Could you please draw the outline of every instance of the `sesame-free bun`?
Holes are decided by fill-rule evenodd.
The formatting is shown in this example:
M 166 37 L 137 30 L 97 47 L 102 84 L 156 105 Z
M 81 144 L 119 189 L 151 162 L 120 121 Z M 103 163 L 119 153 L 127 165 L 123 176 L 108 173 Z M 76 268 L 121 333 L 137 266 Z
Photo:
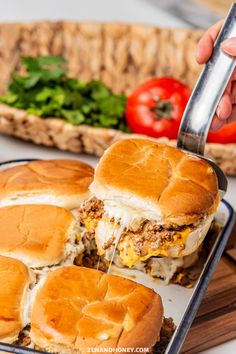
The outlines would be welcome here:
M 116 276 L 105 274 L 97 270 L 74 266 L 60 268 L 48 274 L 39 287 L 33 302 L 31 318 L 31 339 L 39 347 L 50 352 L 75 353 L 87 353 L 90 348 L 151 348 L 155 343 L 159 335 L 163 317 L 163 308 L 160 296 L 152 290 L 132 281 Z
M 89 196 L 89 192 L 88 188 L 93 179 L 93 168 L 83 162 L 72 160 L 42 160 L 35 161 L 9 168 L 0 171 L 0 206 L 19 204 L 38 204 L 40 203 L 56 205 L 71 209 L 79 207 L 82 201 Z
M 215 211 L 218 200 L 218 187 L 216 174 L 210 165 L 198 158 L 190 155 L 176 148 L 172 147 L 149 140 L 139 139 L 127 139 L 115 143 L 105 152 L 98 165 L 95 171 L 94 181 L 91 185 L 90 188 L 97 198 L 107 203 L 108 209 L 110 201 L 114 205 L 133 210 L 138 209 L 148 220 L 155 220 L 164 223 L 173 223 L 178 225 L 189 224 L 193 223 L 206 214 L 210 214 Z
M 18 337 L 19 333 L 28 322 L 28 318 L 25 315 L 25 309 L 28 305 L 28 294 L 29 286 L 32 280 L 30 271 L 23 263 L 18 260 L 11 258 L 0 256 L 0 284 L 1 282 L 0 291 L 0 342 L 13 343 Z
M 60 207 L 49 205 L 17 205 L 0 208 L 0 255 L 16 258 L 22 261 L 30 267 L 34 268 L 58 264 L 61 261 L 70 253 L 69 245 L 75 234 L 75 220 L 70 211 Z

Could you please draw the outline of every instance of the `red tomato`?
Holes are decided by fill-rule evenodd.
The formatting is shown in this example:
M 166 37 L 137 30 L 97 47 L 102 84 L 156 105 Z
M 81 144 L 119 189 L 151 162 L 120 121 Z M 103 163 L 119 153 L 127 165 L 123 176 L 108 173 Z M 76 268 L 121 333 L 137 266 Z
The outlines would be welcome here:
M 216 143 L 226 144 L 229 143 L 236 143 L 236 122 L 233 122 L 226 125 L 217 131 L 213 132 L 209 132 L 207 141 L 209 142 Z
M 171 139 L 176 139 L 179 127 L 183 113 L 191 93 L 189 88 L 181 82 L 169 77 L 163 77 L 150 80 L 135 89 L 128 99 L 126 109 L 126 120 L 132 132 L 147 135 L 154 137 L 167 137 Z

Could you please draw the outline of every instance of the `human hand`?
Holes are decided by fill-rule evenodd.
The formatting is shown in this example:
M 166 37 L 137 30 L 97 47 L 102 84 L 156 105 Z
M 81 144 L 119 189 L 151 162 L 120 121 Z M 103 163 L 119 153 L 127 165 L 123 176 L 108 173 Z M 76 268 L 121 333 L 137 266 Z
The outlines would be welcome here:
M 211 126 L 211 130 L 217 130 L 226 124 L 236 120 L 236 69 L 233 74 L 220 101 L 213 119 Z M 207 30 L 199 41 L 196 52 L 196 59 L 199 64 L 203 64 L 207 62 L 210 57 L 212 53 L 214 43 L 222 25 L 223 21 L 219 21 L 214 25 Z M 236 57 L 236 37 L 224 40 L 226 41 L 222 41 L 221 47 L 223 51 L 231 56 Z

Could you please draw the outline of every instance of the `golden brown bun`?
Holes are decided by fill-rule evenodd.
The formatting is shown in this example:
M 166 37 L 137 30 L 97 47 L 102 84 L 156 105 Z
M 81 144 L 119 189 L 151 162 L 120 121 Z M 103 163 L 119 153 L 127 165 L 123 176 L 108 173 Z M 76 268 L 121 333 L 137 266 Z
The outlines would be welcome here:
M 82 201 L 89 196 L 89 192 L 88 188 L 93 179 L 93 168 L 83 162 L 70 160 L 43 160 L 39 161 L 34 161 L 29 163 L 6 169 L 0 172 L 0 206 L 3 206 L 15 204 L 22 204 L 39 203 L 52 204 L 72 209 L 73 208 L 79 207 Z
M 40 267 L 59 263 L 66 254 L 66 243 L 69 242 L 75 223 L 74 216 L 66 209 L 50 205 L 18 205 L 0 208 L 0 254 L 12 257 L 19 259 L 31 267 Z
M 95 194 L 97 198 L 105 201 L 110 200 L 134 208 L 142 209 L 150 214 L 151 219 L 156 212 L 156 219 L 160 218 L 163 223 L 168 222 L 172 222 L 178 224 L 188 224 L 198 220 L 200 216 L 214 211 L 218 193 L 217 177 L 212 167 L 202 160 L 187 154 L 175 148 L 148 140 L 140 139 L 130 139 L 117 142 L 110 147 L 105 153 L 101 159 L 96 169 L 94 181 L 91 186 L 91 191 Z
M 159 336 L 163 315 L 163 308 L 160 296 L 152 290 L 132 281 L 119 277 L 105 274 L 97 270 L 74 266 L 60 268 L 48 274 L 43 283 L 39 288 L 32 306 L 31 325 L 31 338 L 36 345 L 51 352 L 73 353 L 73 349 L 87 354 L 89 347 L 104 348 L 137 347 L 152 347 Z
M 25 323 L 24 314 L 25 301 L 30 282 L 30 274 L 28 268 L 21 262 L 15 259 L 6 257 L 0 256 L 0 324 L 0 340 L 7 343 L 11 343 L 15 341 L 18 337 L 19 333 L 27 323 Z

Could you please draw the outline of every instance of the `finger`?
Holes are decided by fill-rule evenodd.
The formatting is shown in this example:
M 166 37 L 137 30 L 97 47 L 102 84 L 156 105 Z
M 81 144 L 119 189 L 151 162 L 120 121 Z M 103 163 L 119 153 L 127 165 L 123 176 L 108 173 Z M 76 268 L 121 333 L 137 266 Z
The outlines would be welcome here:
M 223 21 L 224 20 L 221 20 L 207 30 L 202 37 L 199 42 L 197 46 L 196 52 L 195 56 L 197 61 L 199 64 L 203 64 L 208 61 L 212 53 L 213 45 L 216 38 L 222 25 Z
M 225 120 L 219 119 L 217 115 L 214 115 L 212 123 L 210 129 L 212 131 L 216 131 L 223 127 L 225 125 L 236 121 L 236 105 L 233 105 L 231 114 L 228 119 Z
M 232 101 L 233 96 L 232 93 L 234 88 L 234 84 L 236 80 L 236 70 L 235 70 L 232 75 L 231 78 L 228 83 L 226 87 L 225 91 L 231 98 L 231 103 Z
M 214 115 L 210 128 L 210 131 L 214 131 L 219 130 L 223 125 L 224 127 L 225 122 L 221 120 L 216 116 L 218 115 Z
M 200 40 L 197 46 L 197 49 L 195 55 L 196 60 L 198 63 L 199 64 L 203 64 L 206 62 L 207 62 L 211 55 L 213 46 L 213 43 L 209 35 L 207 34 L 205 34 Z
M 234 82 L 236 81 L 232 82 L 231 89 L 231 98 L 232 104 L 236 104 L 236 82 Z
M 226 87 L 225 92 L 230 96 L 231 95 L 232 87 L 232 79 L 230 79 L 230 80 Z
M 232 37 L 232 38 L 224 40 L 221 44 L 221 48 L 222 48 L 224 52 L 232 56 L 236 56 L 236 37 Z
M 222 97 L 216 111 L 217 117 L 219 120 L 224 121 L 228 119 L 232 112 L 232 104 L 230 95 L 226 92 L 225 92 Z
M 232 109 L 232 113 L 231 114 L 227 120 L 227 123 L 231 123 L 236 121 L 236 105 L 233 105 Z
M 231 80 L 234 81 L 236 80 L 236 71 L 235 69 L 232 75 Z

